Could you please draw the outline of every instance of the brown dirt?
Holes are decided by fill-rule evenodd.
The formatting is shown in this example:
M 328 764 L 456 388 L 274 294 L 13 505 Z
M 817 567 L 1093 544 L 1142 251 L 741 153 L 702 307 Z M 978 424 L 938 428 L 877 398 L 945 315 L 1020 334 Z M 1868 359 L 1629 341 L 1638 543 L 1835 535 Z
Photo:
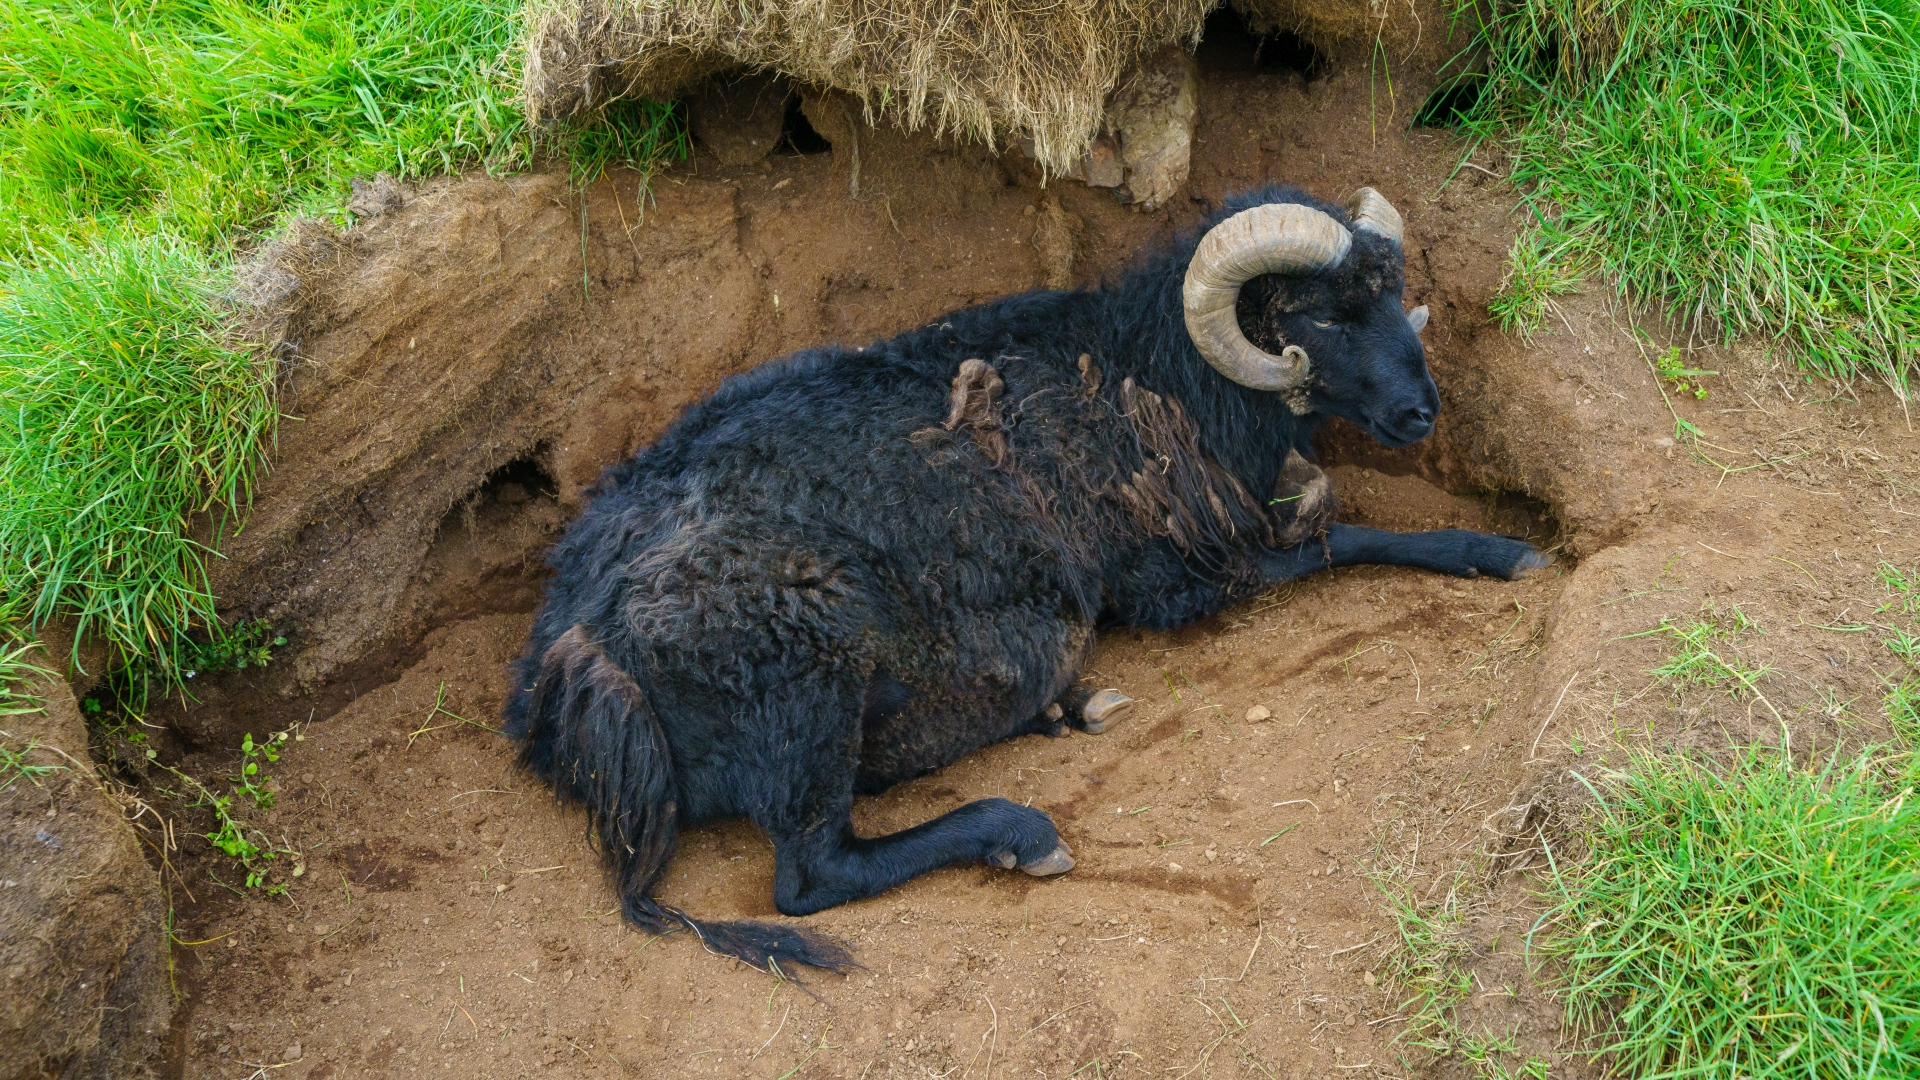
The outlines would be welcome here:
M 25 689 L 42 702 L 40 711 L 0 717 L 5 748 L 23 752 L 29 766 L 56 770 L 32 776 L 0 775 L 0 989 L 0 1078 L 59 1077 L 141 1078 L 154 1076 L 165 1061 L 162 1044 L 172 1006 L 162 938 L 166 909 L 161 889 L 126 818 L 157 817 L 139 802 L 104 791 L 87 764 L 87 730 L 69 685 L 55 677 L 31 679 Z M 56 666 L 43 652 L 28 658 L 44 671 Z
M 1675 405 L 1707 434 L 1701 452 L 1745 471 L 1725 473 L 1672 444 L 1673 422 L 1625 316 L 1601 297 L 1573 297 L 1531 345 L 1485 325 L 1510 229 L 1507 195 L 1470 168 L 1443 187 L 1461 149 L 1437 131 L 1370 134 L 1364 68 L 1309 82 L 1206 45 L 1191 202 L 1141 214 L 1077 184 L 1046 188 L 1025 159 L 859 127 L 825 153 L 726 169 L 706 155 L 654 179 L 642 224 L 630 174 L 595 184 L 583 204 L 553 175 L 439 184 L 352 231 L 306 265 L 324 268 L 291 322 L 298 342 L 276 470 L 219 580 L 235 615 L 272 617 L 295 641 L 261 680 L 215 679 L 205 705 L 172 716 L 197 774 L 230 772 L 240 733 L 293 727 L 300 735 L 273 770 L 282 799 L 258 824 L 305 854 L 289 900 L 237 896 L 206 881 L 229 864 L 187 847 L 169 884 L 183 940 L 220 940 L 174 950 L 184 994 L 172 1031 L 176 1075 L 297 1078 L 379 1074 L 681 1076 L 1394 1076 L 1465 1073 L 1395 1043 L 1398 993 L 1384 976 L 1395 936 L 1369 872 L 1389 868 L 1421 900 L 1458 886 L 1477 898 L 1474 1018 L 1557 1054 L 1556 1015 L 1519 960 L 1530 865 L 1544 840 L 1576 846 L 1569 778 L 1623 752 L 1788 737 L 1801 749 L 1879 734 L 1880 683 L 1894 662 L 1869 636 L 1821 629 L 1873 617 L 1876 561 L 1915 564 L 1912 433 L 1883 394 L 1841 400 L 1756 350 L 1693 352 L 1712 396 Z M 1067 272 L 1086 282 L 1198 219 L 1225 193 L 1275 176 L 1331 196 L 1374 184 L 1409 220 L 1409 302 L 1433 305 L 1428 344 L 1447 410 L 1430 443 L 1391 453 L 1336 431 L 1326 441 L 1346 519 L 1398 528 L 1462 525 L 1532 534 L 1567 557 L 1558 571 L 1509 584 L 1367 567 L 1318 575 L 1178 634 L 1109 634 L 1091 673 L 1143 702 L 1128 724 L 1100 737 L 1018 738 L 857 806 L 863 832 L 899 829 L 986 794 L 1051 811 L 1080 863 L 1057 881 L 962 866 L 806 921 L 853 944 L 867 970 L 848 978 L 812 976 L 805 992 L 706 955 L 681 934 L 655 941 L 622 927 L 575 810 L 557 806 L 511 767 L 512 747 L 456 716 L 493 724 L 541 582 L 538 559 L 600 468 L 641 445 L 725 375 L 821 340 L 868 340 L 1061 273 L 1060 236 L 1076 246 Z M 1773 709 L 1714 690 L 1671 690 L 1644 673 L 1670 650 L 1657 638 L 1619 639 L 1709 605 L 1742 607 L 1766 631 L 1739 646 L 1778 670 L 1761 682 Z M 752 827 L 739 823 L 685 833 L 663 896 L 705 917 L 771 917 L 771 852 Z M 1555 1076 L 1589 1068 L 1562 1055 Z

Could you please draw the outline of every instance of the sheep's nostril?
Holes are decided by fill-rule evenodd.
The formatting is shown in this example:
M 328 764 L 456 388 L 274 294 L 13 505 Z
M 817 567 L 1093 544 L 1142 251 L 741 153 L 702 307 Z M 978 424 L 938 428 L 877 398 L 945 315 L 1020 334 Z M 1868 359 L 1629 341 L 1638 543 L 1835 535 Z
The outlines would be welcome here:
M 1406 428 L 1431 425 L 1435 418 L 1434 410 L 1423 407 L 1412 407 L 1403 412 L 1401 419 L 1401 425 Z

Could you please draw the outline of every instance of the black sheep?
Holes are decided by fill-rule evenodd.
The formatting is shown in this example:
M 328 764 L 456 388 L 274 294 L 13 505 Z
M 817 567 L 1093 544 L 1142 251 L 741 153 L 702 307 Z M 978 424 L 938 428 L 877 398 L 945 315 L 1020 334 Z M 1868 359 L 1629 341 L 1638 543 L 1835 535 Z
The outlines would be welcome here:
M 941 866 L 972 860 L 1049 875 L 1073 864 L 1045 812 L 985 798 L 890 837 L 856 837 L 851 802 L 1018 733 L 1101 729 L 1126 711 L 1128 699 L 1075 686 L 1098 626 L 1180 627 L 1313 569 L 1373 562 L 1509 578 L 1546 561 L 1524 541 L 1457 530 L 1402 535 L 1332 523 L 1329 484 L 1312 462 L 1311 436 L 1327 415 L 1346 417 L 1389 446 L 1429 435 L 1440 403 L 1417 337 L 1426 309 L 1404 313 L 1400 216 L 1366 188 L 1346 211 L 1287 188 L 1232 198 L 1204 231 L 1141 263 L 1112 288 L 1027 293 L 963 311 L 874 346 L 807 350 L 730 379 L 646 450 L 604 473 L 590 505 L 549 556 L 556 574 L 516 673 L 506 715 L 527 767 L 585 808 L 633 924 L 657 930 L 684 924 L 715 950 L 766 968 L 790 961 L 841 970 L 853 961 L 840 946 L 803 930 L 765 923 L 701 923 L 651 897 L 681 826 L 745 814 L 773 841 L 777 909 L 798 916 L 873 895 Z

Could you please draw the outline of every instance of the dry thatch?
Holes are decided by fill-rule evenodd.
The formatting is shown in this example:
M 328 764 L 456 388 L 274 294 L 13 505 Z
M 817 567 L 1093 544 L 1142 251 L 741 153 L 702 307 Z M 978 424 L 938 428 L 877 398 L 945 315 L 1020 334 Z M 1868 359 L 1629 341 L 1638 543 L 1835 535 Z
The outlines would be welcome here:
M 708 75 L 734 68 L 777 71 L 798 82 L 847 91 L 864 101 L 870 118 L 882 112 L 910 130 L 931 124 L 937 131 L 985 140 L 1031 138 L 1035 156 L 1049 170 L 1066 171 L 1078 163 L 1101 126 L 1106 97 L 1133 61 L 1167 43 L 1195 44 L 1205 16 L 1220 0 L 530 0 L 524 88 L 528 113 L 541 120 L 577 115 L 629 96 L 666 100 Z

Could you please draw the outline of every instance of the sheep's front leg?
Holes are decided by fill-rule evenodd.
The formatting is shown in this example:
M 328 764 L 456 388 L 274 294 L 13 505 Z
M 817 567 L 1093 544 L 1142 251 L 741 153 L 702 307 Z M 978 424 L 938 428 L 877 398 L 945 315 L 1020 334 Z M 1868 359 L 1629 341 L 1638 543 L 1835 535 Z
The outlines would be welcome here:
M 1262 569 L 1274 584 L 1320 569 L 1367 564 L 1407 566 L 1463 577 L 1493 576 L 1511 580 L 1552 563 L 1552 559 L 1525 541 L 1516 538 L 1456 529 L 1411 533 L 1400 533 L 1336 523 L 1327 526 L 1323 537 L 1289 548 L 1268 553 L 1262 560 Z

